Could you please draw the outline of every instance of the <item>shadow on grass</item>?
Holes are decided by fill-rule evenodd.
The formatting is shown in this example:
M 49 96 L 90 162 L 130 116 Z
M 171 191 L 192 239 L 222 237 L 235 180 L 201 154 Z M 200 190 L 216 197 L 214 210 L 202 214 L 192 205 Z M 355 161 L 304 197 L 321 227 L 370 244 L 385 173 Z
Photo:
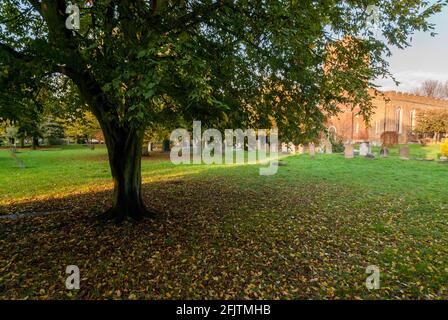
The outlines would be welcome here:
M 128 222 L 119 225 L 101 222 L 95 217 L 109 207 L 112 191 L 107 189 L 50 199 L 35 200 L 1 207 L 2 212 L 54 212 L 45 216 L 0 220 L 0 268 L 1 272 L 0 298 L 67 298 L 90 299 L 108 298 L 175 299 L 234 299 L 361 298 L 395 297 L 398 292 L 402 298 L 426 297 L 430 294 L 437 294 L 444 272 L 427 272 L 419 277 L 401 278 L 402 274 L 392 268 L 389 260 L 381 261 L 381 253 L 388 248 L 395 248 L 392 262 L 400 261 L 408 270 L 422 254 L 411 251 L 418 244 L 434 249 L 430 256 L 441 257 L 436 241 L 416 243 L 410 234 L 400 231 L 400 202 L 383 203 L 375 198 L 369 199 L 368 204 L 351 189 L 332 182 L 308 183 L 304 180 L 289 182 L 287 170 L 273 180 L 262 178 L 256 187 L 252 177 L 247 176 L 247 168 L 223 168 L 228 175 L 213 171 L 209 174 L 174 176 L 166 180 L 144 183 L 142 192 L 145 203 L 162 214 L 156 219 L 133 224 Z M 390 290 L 368 291 L 365 287 L 365 267 L 370 264 L 379 264 L 387 270 L 381 278 Z M 81 290 L 74 292 L 65 289 L 65 267 L 76 264 L 81 270 Z M 425 284 L 424 291 L 414 293 L 413 289 L 417 280 Z M 433 270 L 439 270 L 439 265 L 447 266 L 443 261 L 431 261 Z M 414 215 L 402 220 L 408 223 L 419 217 Z M 445 248 L 446 239 L 436 239 Z M 412 225 L 421 226 L 421 221 L 416 219 Z

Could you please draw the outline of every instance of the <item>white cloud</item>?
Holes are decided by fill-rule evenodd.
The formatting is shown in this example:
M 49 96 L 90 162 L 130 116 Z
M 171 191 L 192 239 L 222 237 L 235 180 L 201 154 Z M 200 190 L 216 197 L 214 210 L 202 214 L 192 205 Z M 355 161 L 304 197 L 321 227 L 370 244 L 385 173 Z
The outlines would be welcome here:
M 396 91 L 411 92 L 415 89 L 421 86 L 422 83 L 426 80 L 438 80 L 442 82 L 448 81 L 448 75 L 444 73 L 426 72 L 420 71 L 416 71 L 408 70 L 410 71 L 405 71 L 393 73 L 394 76 L 398 82 L 400 82 L 399 86 L 396 86 L 392 79 L 380 79 L 374 82 L 381 87 L 379 88 L 384 91 L 394 90 Z

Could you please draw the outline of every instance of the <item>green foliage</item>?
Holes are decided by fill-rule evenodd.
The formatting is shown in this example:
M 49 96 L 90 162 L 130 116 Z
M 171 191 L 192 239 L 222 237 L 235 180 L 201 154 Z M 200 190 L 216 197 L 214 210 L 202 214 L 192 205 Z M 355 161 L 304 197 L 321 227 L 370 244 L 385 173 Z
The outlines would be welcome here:
M 418 115 L 417 119 L 417 123 L 415 131 L 419 133 L 428 133 L 432 134 L 437 133 L 448 133 L 448 111 L 442 110 L 429 110 L 427 111 L 423 111 Z
M 7 126 L 5 130 L 5 136 L 9 139 L 17 139 L 18 137 L 18 128 L 14 126 Z
M 84 0 L 72 1 L 81 7 L 81 29 L 76 32 L 68 31 L 64 26 L 66 1 L 4 0 L 0 6 L 0 78 L 9 90 L 1 90 L 2 101 L 21 92 L 20 85 L 26 82 L 32 93 L 55 74 L 70 78 L 79 89 L 80 96 L 99 120 L 107 124 L 114 123 L 139 130 L 149 125 L 169 123 L 189 123 L 193 120 L 202 120 L 205 125 L 217 127 L 269 127 L 277 125 L 284 140 L 294 141 L 317 135 L 328 116 L 337 112 L 339 103 L 356 104 L 361 106 L 361 113 L 367 117 L 372 111 L 367 90 L 375 78 L 389 75 L 384 57 L 389 52 L 386 45 L 406 47 L 410 36 L 415 30 L 432 31 L 434 27 L 426 21 L 433 14 L 440 11 L 444 1 L 433 4 L 417 0 L 389 1 L 382 0 L 341 2 L 337 1 L 201 1 L 124 1 L 96 0 L 91 8 L 84 8 Z M 373 31 L 366 27 L 367 5 L 377 5 L 380 10 L 380 30 L 385 40 L 375 40 Z M 59 95 L 59 99 L 76 97 Z
M 345 146 L 344 148 L 344 143 L 342 137 L 334 135 L 330 135 L 329 138 L 330 142 L 332 145 L 332 151 L 335 153 L 340 153 L 344 152 Z
M 101 129 L 97 120 L 91 112 L 86 111 L 80 116 L 64 121 L 64 133 L 66 137 L 72 138 L 77 141 L 92 139 L 94 135 L 100 133 Z
M 64 138 L 64 129 L 63 125 L 61 121 L 57 119 L 54 119 L 51 115 L 44 120 L 44 121 L 41 126 L 42 137 L 48 140 L 48 144 L 61 144 L 61 139 Z

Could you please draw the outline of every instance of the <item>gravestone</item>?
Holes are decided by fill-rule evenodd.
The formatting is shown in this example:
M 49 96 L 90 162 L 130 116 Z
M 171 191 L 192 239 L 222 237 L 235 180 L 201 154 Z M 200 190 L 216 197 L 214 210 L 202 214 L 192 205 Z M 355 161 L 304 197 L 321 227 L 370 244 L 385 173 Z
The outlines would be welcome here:
M 244 150 L 243 146 L 244 145 L 240 143 L 236 143 L 235 146 L 235 150 L 240 151 Z
M 345 158 L 349 159 L 354 158 L 354 149 L 353 145 L 349 144 L 347 144 L 346 146 L 345 144 L 344 154 Z
M 289 153 L 294 154 L 296 153 L 296 147 L 293 143 L 289 143 L 288 145 L 288 149 Z
M 304 144 L 300 144 L 298 147 L 298 152 L 299 154 L 303 154 L 305 153 L 305 149 L 303 145 Z
M 288 151 L 287 145 L 284 143 L 282 143 L 281 146 L 281 152 L 283 153 L 287 153 Z
M 383 146 L 380 151 L 380 156 L 384 158 L 388 157 L 389 155 L 389 149 L 385 146 Z
M 359 151 L 359 155 L 364 157 L 368 155 L 366 154 L 369 154 L 369 147 L 367 143 L 361 143 Z
M 409 160 L 409 155 L 410 151 L 408 146 L 402 146 L 401 148 L 400 146 L 399 153 L 400 159 L 407 160 Z
M 316 152 L 314 143 L 309 143 L 309 154 L 311 158 L 314 158 Z
M 328 154 L 332 154 L 333 152 L 332 145 L 330 141 L 327 141 L 327 142 L 325 146 L 325 153 Z

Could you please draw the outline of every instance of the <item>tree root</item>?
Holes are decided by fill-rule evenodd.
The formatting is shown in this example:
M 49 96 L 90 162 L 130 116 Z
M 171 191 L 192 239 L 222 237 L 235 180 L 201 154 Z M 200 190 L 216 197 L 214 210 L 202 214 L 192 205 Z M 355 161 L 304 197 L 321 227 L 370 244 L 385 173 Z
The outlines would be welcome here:
M 145 219 L 153 219 L 160 215 L 160 212 L 146 207 L 141 208 L 138 212 L 132 211 L 134 212 L 129 212 L 129 210 L 122 210 L 115 208 L 110 208 L 98 216 L 99 220 L 104 222 L 113 221 L 119 224 L 123 222 L 128 219 L 132 222 L 137 222 L 141 221 Z

